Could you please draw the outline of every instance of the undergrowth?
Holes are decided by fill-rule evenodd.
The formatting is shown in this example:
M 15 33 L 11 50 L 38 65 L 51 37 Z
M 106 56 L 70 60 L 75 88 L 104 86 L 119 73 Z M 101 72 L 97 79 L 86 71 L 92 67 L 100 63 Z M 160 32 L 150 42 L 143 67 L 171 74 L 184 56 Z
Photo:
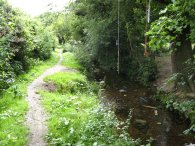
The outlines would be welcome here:
M 182 114 L 183 115 L 188 119 L 190 119 L 191 123 L 191 127 L 185 131 L 184 130 L 184 134 L 192 134 L 194 138 L 195 136 L 195 103 L 194 94 L 195 78 L 195 73 L 194 75 L 195 69 L 195 63 L 193 60 L 189 60 L 185 62 L 185 66 L 186 66 L 182 73 L 176 73 L 174 74 L 169 78 L 167 80 L 162 88 L 162 89 L 167 86 L 171 86 L 170 87 L 174 85 L 174 93 L 173 91 L 169 93 L 165 94 L 166 93 L 158 94 L 156 97 L 162 101 L 168 109 L 175 111 Z
M 25 118 L 25 114 L 28 108 L 27 101 L 26 103 L 25 97 L 27 94 L 27 87 L 29 83 L 30 83 L 41 74 L 48 68 L 56 64 L 59 58 L 57 54 L 57 52 L 53 53 L 52 58 L 44 62 L 41 62 L 27 73 L 21 74 L 23 75 L 18 76 L 15 82 L 11 87 L 6 90 L 3 91 L 0 96 L 0 145 L 3 146 L 21 146 L 26 144 L 27 142 L 27 136 L 28 132 L 27 128 L 24 124 Z
M 194 99 L 190 99 L 184 98 L 183 99 L 179 98 L 173 94 L 171 93 L 167 94 L 160 94 L 156 95 L 156 98 L 160 100 L 166 107 L 167 108 L 171 110 L 172 111 L 176 111 L 181 114 L 185 116 L 188 119 L 190 119 L 190 128 L 184 131 L 184 134 L 189 134 L 193 136 L 194 138 L 195 136 L 195 101 Z
M 111 145 L 136 145 L 138 142 L 131 139 L 127 131 L 130 119 L 125 122 L 118 121 L 114 113 L 111 109 L 104 107 L 97 96 L 99 90 L 99 86 L 95 83 L 89 82 L 84 75 L 78 72 L 62 72 L 46 77 L 45 80 L 46 82 L 54 84 L 57 89 L 54 91 L 40 91 L 42 98 L 42 102 L 49 116 L 48 125 L 49 131 L 46 137 L 49 145 L 81 145 L 79 146 L 91 145 L 95 146 L 100 145 L 104 146 Z

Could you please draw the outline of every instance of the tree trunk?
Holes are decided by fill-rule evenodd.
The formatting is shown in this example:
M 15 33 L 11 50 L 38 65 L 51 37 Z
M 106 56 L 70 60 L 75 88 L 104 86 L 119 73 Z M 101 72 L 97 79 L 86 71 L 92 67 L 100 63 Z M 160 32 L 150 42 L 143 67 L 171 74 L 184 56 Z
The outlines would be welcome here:
M 186 82 L 185 86 L 177 83 L 181 81 L 181 79 L 183 80 L 181 77 L 183 77 L 187 74 L 186 70 L 187 66 L 188 65 L 184 63 L 189 59 L 193 58 L 192 47 L 191 42 L 189 38 L 190 32 L 190 26 L 187 26 L 183 31 L 181 35 L 177 37 L 176 43 L 177 42 L 181 42 L 181 44 L 182 45 L 178 46 L 175 45 L 174 49 L 171 55 L 172 71 L 172 73 L 182 73 L 181 75 L 183 76 L 179 77 L 181 76 L 178 76 L 176 81 L 175 84 L 175 88 L 179 89 L 179 90 L 181 89 L 182 91 L 189 92 L 193 91 L 193 89 L 191 85 L 189 79 L 188 81 L 188 77 L 184 79 L 184 83 L 185 82 Z
M 190 34 L 190 26 L 187 26 L 183 31 L 183 32 L 179 37 L 178 35 L 177 42 L 181 42 L 181 45 L 179 46 L 173 47 L 176 49 L 172 52 L 171 56 L 172 68 L 172 73 L 184 73 L 184 70 L 186 65 L 184 63 L 189 59 L 193 57 L 191 42 L 188 37 Z

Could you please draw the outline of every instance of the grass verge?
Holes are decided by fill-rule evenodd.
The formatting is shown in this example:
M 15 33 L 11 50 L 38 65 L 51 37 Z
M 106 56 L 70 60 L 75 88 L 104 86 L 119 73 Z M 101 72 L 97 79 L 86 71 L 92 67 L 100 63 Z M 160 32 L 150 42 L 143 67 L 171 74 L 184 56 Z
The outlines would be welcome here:
M 43 105 L 49 116 L 48 125 L 49 131 L 47 137 L 48 145 L 72 145 L 70 146 L 78 145 L 82 146 L 87 145 L 95 145 L 93 146 L 102 145 L 117 145 L 135 145 L 138 143 L 130 138 L 127 132 L 129 121 L 123 122 L 118 121 L 113 111 L 103 106 L 97 96 L 99 90 L 99 86 L 95 83 L 89 82 L 86 77 L 82 74 L 78 72 L 63 72 L 62 73 L 58 73 L 49 76 L 44 79 L 49 84 L 55 85 L 56 91 L 39 91 L 42 97 L 42 101 Z M 71 60 L 66 61 L 67 66 L 69 66 L 68 62 L 72 65 Z M 74 63 L 78 63 L 74 59 Z M 65 59 L 68 59 L 67 55 Z
M 82 66 L 78 63 L 74 54 L 69 52 L 67 52 L 63 54 L 64 61 L 63 61 L 62 65 L 63 65 L 70 68 L 74 69 L 78 69 L 78 70 L 82 69 Z
M 41 62 L 27 73 L 18 76 L 14 84 L 8 89 L 3 92 L 0 96 L 0 145 L 3 146 L 19 146 L 26 145 L 27 139 L 27 135 L 28 131 L 26 126 L 24 124 L 26 111 L 28 110 L 28 105 L 25 99 L 25 97 L 27 94 L 27 87 L 29 83 L 30 83 L 41 74 L 48 68 L 56 64 L 59 58 L 57 54 L 57 52 L 54 52 L 51 58 L 45 62 Z

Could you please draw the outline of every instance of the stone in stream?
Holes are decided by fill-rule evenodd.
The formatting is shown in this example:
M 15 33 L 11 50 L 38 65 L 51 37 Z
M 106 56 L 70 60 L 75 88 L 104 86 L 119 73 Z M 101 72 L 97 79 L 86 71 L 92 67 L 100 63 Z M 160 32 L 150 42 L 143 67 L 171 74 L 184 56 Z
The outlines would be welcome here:
M 148 101 L 147 97 L 139 97 L 140 100 L 147 103 Z
M 139 119 L 135 119 L 135 124 L 147 125 L 145 124 L 147 124 L 146 120 Z
M 138 129 L 139 130 L 146 130 L 150 127 L 149 126 L 146 120 L 140 119 L 135 119 L 133 123 L 134 127 Z
M 128 92 L 124 89 L 120 89 L 119 92 L 121 93 L 125 93 Z
M 105 85 L 105 80 L 104 82 L 103 80 L 99 82 L 100 88 L 103 88 L 101 89 L 105 88 L 106 84 Z
M 105 84 L 105 80 L 104 82 L 103 80 L 99 82 L 101 84 L 99 85 L 104 84 Z
M 166 127 L 165 131 L 168 133 L 169 131 L 170 133 L 171 128 L 170 127 Z

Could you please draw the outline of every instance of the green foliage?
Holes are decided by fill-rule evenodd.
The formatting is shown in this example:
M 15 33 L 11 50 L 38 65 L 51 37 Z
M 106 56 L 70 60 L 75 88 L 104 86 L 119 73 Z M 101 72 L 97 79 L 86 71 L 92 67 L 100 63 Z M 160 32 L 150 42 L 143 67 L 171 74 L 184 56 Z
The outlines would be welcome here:
M 193 90 L 191 87 L 195 85 L 194 78 L 195 68 L 194 61 L 192 60 L 188 60 L 185 64 L 186 67 L 183 73 L 180 73 L 174 74 L 169 78 L 168 78 L 166 83 L 165 86 L 168 84 L 172 84 L 174 83 L 176 95 L 175 93 L 164 94 L 160 94 L 157 96 L 156 97 L 163 102 L 163 103 L 166 107 L 172 111 L 176 111 L 184 115 L 185 115 L 186 118 L 190 119 L 191 124 L 189 125 L 192 126 L 188 129 L 184 131 L 184 134 L 190 134 L 195 132 L 194 126 L 195 124 L 195 101 L 193 97 L 194 95 Z
M 61 145 L 70 143 L 72 144 L 79 140 L 78 134 L 79 132 L 80 126 L 84 118 L 86 118 L 87 113 L 87 109 L 91 107 L 92 106 L 92 102 L 95 103 L 95 99 L 86 95 L 81 95 L 83 94 L 77 95 L 73 95 L 69 94 L 63 95 L 58 93 L 40 92 L 43 97 L 43 103 L 46 109 L 50 114 L 51 115 L 49 121 L 49 132 L 47 136 L 47 138 L 49 145 Z
M 138 82 L 139 82 L 144 85 L 147 86 L 151 85 L 151 82 L 155 80 L 156 77 L 155 76 L 157 72 L 157 68 L 155 63 L 153 59 L 149 58 L 144 58 L 144 60 L 142 60 L 142 62 L 139 67 L 138 72 Z
M 118 8 L 118 1 L 102 0 L 79 0 L 81 1 L 76 1 L 70 4 L 71 5 L 64 10 L 69 12 L 67 13 L 59 13 L 55 12 L 53 13 L 49 12 L 44 14 L 40 16 L 40 18 L 44 24 L 48 27 L 53 29 L 58 38 L 59 42 L 63 45 L 67 43 L 71 45 L 68 50 L 75 53 L 76 57 L 82 65 L 86 71 L 91 72 L 96 68 L 103 68 L 107 70 L 111 70 L 116 71 L 117 69 L 118 52 L 116 44 L 118 32 L 117 28 L 118 26 L 117 22 Z M 132 1 L 127 0 L 123 1 L 120 1 L 120 23 L 119 27 L 120 31 L 120 72 L 123 74 L 128 75 L 128 77 L 134 81 L 138 81 L 144 84 L 148 84 L 150 81 L 149 76 L 154 73 L 155 67 L 153 63 L 152 59 L 145 59 L 147 63 L 138 60 L 144 58 L 144 49 L 142 45 L 144 41 L 145 21 L 145 7 L 146 3 L 141 1 L 134 0 Z M 156 8 L 151 10 L 151 20 L 155 20 L 158 15 L 157 13 L 162 6 L 158 6 L 157 2 L 153 2 L 152 5 Z M 150 65 L 152 66 L 146 69 L 146 63 L 152 64 Z M 147 70 L 145 74 L 141 73 L 142 69 L 143 71 Z M 135 71 L 137 73 L 131 73 Z M 138 76 L 138 71 L 140 73 Z
M 132 60 L 130 64 L 127 65 L 131 67 L 129 68 L 128 72 L 128 76 L 130 80 L 135 81 L 145 86 L 149 86 L 151 85 L 151 81 L 154 81 L 155 80 L 155 76 L 157 71 L 156 65 L 153 59 L 149 58 L 150 57 L 147 57 L 143 58 L 139 60 Z
M 55 91 L 39 91 L 43 98 L 42 102 L 47 112 L 50 114 L 48 122 L 49 128 L 49 132 L 46 138 L 48 142 L 48 145 L 117 145 L 128 145 L 132 146 L 138 144 L 138 141 L 135 141 L 130 138 L 127 132 L 130 121 L 130 117 L 126 122 L 122 122 L 118 121 L 114 113 L 111 109 L 105 107 L 99 103 L 97 96 L 99 90 L 99 86 L 95 83 L 89 82 L 86 77 L 78 72 L 72 72 L 68 72 L 56 73 L 56 74 L 49 76 L 44 79 L 48 84 L 55 85 L 56 89 Z M 67 58 L 65 54 L 64 58 L 64 62 L 69 62 L 71 61 L 76 62 L 75 58 L 69 57 Z M 69 56 L 72 53 L 65 53 Z
M 170 76 L 166 81 L 166 82 L 164 86 L 171 85 L 169 84 L 174 84 L 175 88 L 178 90 L 185 92 L 190 92 L 192 91 L 193 93 L 194 89 L 193 89 L 195 86 L 195 63 L 193 59 L 190 59 L 188 60 L 184 63 L 185 67 L 183 70 L 183 73 L 175 73 Z
M 40 61 L 38 65 L 32 69 L 29 70 L 29 72 L 18 76 L 16 79 L 15 84 L 10 87 L 3 92 L 0 96 L 0 145 L 5 146 L 12 146 L 12 145 L 16 146 L 20 146 L 28 144 L 27 143 L 28 128 L 24 125 L 26 112 L 28 110 L 28 106 L 26 101 L 24 97 L 26 96 L 27 92 L 27 88 L 28 84 L 32 82 L 35 79 L 47 69 L 57 63 L 59 57 L 57 57 L 57 53 L 56 53 L 52 55 L 51 59 L 48 60 L 44 62 Z
M 91 112 L 90 110 L 90 115 L 87 120 L 82 126 L 81 132 L 83 133 L 81 136 L 80 141 L 81 139 L 81 144 L 88 145 L 94 144 L 99 145 L 115 145 L 113 146 L 122 145 L 132 146 L 138 144 L 138 141 L 134 141 L 129 137 L 128 130 L 130 123 L 130 119 L 131 117 L 124 122 L 118 120 L 111 109 L 103 107 L 103 105 L 99 105 L 99 107 L 95 107 Z
M 81 75 L 80 73 L 72 72 L 64 72 L 66 73 L 61 72 L 50 76 L 47 76 L 44 80 L 48 82 L 53 82 L 56 86 L 57 84 L 57 88 L 58 92 L 65 93 L 74 93 L 79 91 L 81 92 L 87 88 L 87 84 L 85 76 Z
M 111 109 L 107 109 L 98 103 L 96 97 L 96 93 L 92 90 L 98 86 L 94 86 L 94 88 L 82 88 L 93 86 L 86 80 L 84 76 L 78 73 L 62 73 L 60 74 L 55 74 L 46 78 L 46 81 L 52 82 L 56 84 L 57 90 L 56 92 L 41 91 L 40 93 L 43 97 L 43 104 L 49 114 L 50 112 L 49 127 L 49 132 L 47 138 L 49 145 L 136 145 L 136 142 L 129 138 L 127 131 L 129 123 L 129 121 L 126 123 L 118 121 Z M 77 85 L 78 81 L 83 81 L 88 82 L 86 85 L 78 84 Z M 76 83 L 76 87 L 69 83 Z M 72 88 L 76 89 L 72 93 Z M 87 86 L 88 83 L 91 86 Z M 117 133 L 120 132 L 121 134 Z
M 78 42 L 71 45 L 78 46 L 73 49 L 76 56 L 82 65 L 87 71 L 92 72 L 96 68 L 103 68 L 109 70 L 116 71 L 117 69 L 118 52 L 116 44 L 118 32 L 117 28 L 118 3 L 117 1 L 104 0 L 98 1 L 92 0 L 80 0 L 73 3 L 69 6 L 70 10 L 71 17 L 68 18 L 72 25 L 70 25 L 71 35 L 70 42 Z M 134 81 L 138 81 L 143 84 L 147 84 L 151 81 L 150 78 L 151 74 L 155 74 L 155 66 L 152 59 L 143 59 L 143 62 L 138 60 L 142 60 L 143 56 L 144 49 L 142 45 L 144 41 L 145 19 L 145 11 L 143 7 L 145 8 L 145 2 L 137 1 L 135 0 L 131 2 L 127 0 L 128 1 L 120 1 L 120 27 L 119 25 L 120 33 L 120 72 L 126 75 Z M 157 14 L 155 13 L 158 9 L 156 4 L 157 9 L 151 11 L 153 15 L 151 19 L 155 18 Z M 149 65 L 145 65 L 148 63 Z
M 195 123 L 195 103 L 194 99 L 190 98 L 180 98 L 176 96 L 172 93 L 168 94 L 160 94 L 156 95 L 156 98 L 160 100 L 166 107 L 167 108 L 171 110 L 172 111 L 178 112 L 179 114 L 183 115 L 187 118 L 190 119 L 191 125 L 190 123 L 190 128 L 184 131 L 184 134 L 187 134 L 194 133 L 195 131 L 194 127 Z
M 62 13 L 56 12 L 47 12 L 39 16 L 39 20 L 41 20 L 45 27 L 51 29 L 57 37 L 60 44 L 62 45 L 66 42 L 71 39 L 71 32 L 75 31 L 71 29 L 72 21 L 74 21 L 74 19 L 71 13 L 65 14 L 67 13 L 60 12 Z
M 167 50 L 173 50 L 180 46 L 181 44 L 181 40 L 178 39 L 178 35 L 179 37 L 183 32 L 184 28 L 185 29 L 191 25 L 193 29 L 193 25 L 192 23 L 194 16 L 193 12 L 194 6 L 194 2 L 192 1 L 188 1 L 178 0 L 174 2 L 169 4 L 165 9 L 160 12 L 161 17 L 157 20 L 152 23 L 151 26 L 150 30 L 147 33 L 147 34 L 150 38 L 149 47 L 150 45 L 151 50 L 155 51 L 156 50 L 162 49 Z
M 187 67 L 185 68 L 185 72 L 187 77 L 189 80 L 193 80 L 194 81 L 193 77 L 195 72 L 195 60 L 194 59 L 190 59 L 186 61 L 185 64 Z
M 56 40 L 54 36 L 50 30 L 43 28 L 41 24 L 36 20 L 24 14 L 17 9 L 12 8 L 6 1 L 2 0 L 0 2 L 0 14 L 1 12 L 0 21 L 0 77 L 0 92 L 5 89 L 9 87 L 14 81 L 16 76 L 28 70 L 33 66 L 40 60 L 44 60 L 50 58 L 52 49 L 56 46 Z
M 49 29 L 45 29 L 45 28 L 41 26 L 41 23 L 37 29 L 38 29 L 37 32 L 38 35 L 34 36 L 34 42 L 35 46 L 33 52 L 33 56 L 40 59 L 41 60 L 45 60 L 50 58 L 51 56 L 52 51 L 55 49 L 57 43 L 57 39 L 53 33 L 52 32 L 51 34 L 52 30 L 48 28 Z
M 67 67 L 69 67 L 73 69 L 81 69 L 81 65 L 79 64 L 77 58 L 76 60 L 75 54 L 68 52 L 67 52 L 63 54 L 64 60 L 62 64 Z

